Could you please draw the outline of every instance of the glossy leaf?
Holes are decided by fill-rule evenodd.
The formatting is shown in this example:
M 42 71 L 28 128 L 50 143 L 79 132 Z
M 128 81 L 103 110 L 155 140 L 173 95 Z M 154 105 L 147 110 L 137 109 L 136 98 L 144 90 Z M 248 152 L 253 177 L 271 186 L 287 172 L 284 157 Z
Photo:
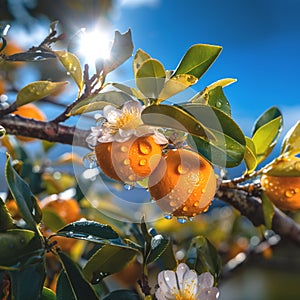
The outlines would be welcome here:
M 3 200 L 0 197 L 0 232 L 8 229 L 12 229 L 15 225 L 14 226 L 14 221 L 11 216 Z
M 140 91 L 147 97 L 151 99 L 157 99 L 164 86 L 165 82 L 166 74 L 165 70 L 162 64 L 157 60 L 153 59 L 149 59 L 144 61 L 141 65 L 137 71 L 136 76 L 136 84 Z
M 300 177 L 300 160 L 296 158 L 284 158 L 280 160 L 277 160 L 263 173 L 271 176 L 286 177 Z
M 203 44 L 196 44 L 190 47 L 182 59 L 175 71 L 173 75 L 174 76 L 181 74 L 189 74 L 194 76 L 199 79 L 207 70 L 213 63 L 220 53 L 223 47 Z
M 64 85 L 68 83 L 66 82 L 62 82 L 40 81 L 36 81 L 27 85 L 20 90 L 17 95 L 16 103 L 15 103 L 17 107 L 21 106 L 26 104 L 46 97 L 60 88 Z
M 140 91 L 135 88 L 127 86 L 123 84 L 117 83 L 112 83 L 111 85 L 116 88 L 129 95 L 138 99 L 143 100 L 145 97 Z
M 0 258 L 0 266 L 10 266 L 14 265 L 19 261 L 20 257 L 33 250 L 30 245 L 33 240 L 35 236 L 34 232 L 30 230 L 20 229 L 10 229 L 0 233 L 0 243 L 1 247 Z
M 29 62 L 42 61 L 50 59 L 56 58 L 55 54 L 51 53 L 53 52 L 43 51 L 27 51 L 29 52 L 24 52 L 13 54 L 7 57 L 6 60 L 8 61 L 12 61 L 16 62 L 25 61 Z
M 74 295 L 74 291 L 67 276 L 65 271 L 63 270 L 62 270 L 59 275 L 58 277 L 56 289 L 56 300 L 67 300 L 65 299 L 72 300 L 77 300 L 76 296 Z
M 188 132 L 193 135 L 205 138 L 214 138 L 214 134 L 206 127 L 202 123 L 201 121 L 179 107 L 175 106 L 165 105 L 152 105 L 145 108 L 142 113 L 142 119 L 144 123 L 149 125 L 180 130 L 181 131 Z
M 90 241 L 96 240 L 109 239 L 115 239 L 119 238 L 119 236 L 116 231 L 113 230 L 111 226 L 93 221 L 78 221 L 67 225 L 60 229 L 57 233 L 59 235 L 75 238 L 84 239 L 86 239 Z
M 268 230 L 272 228 L 272 224 L 274 213 L 274 208 L 273 204 L 268 197 L 265 192 L 262 192 L 261 198 L 262 200 L 262 205 L 264 216 L 265 224 Z
M 8 156 L 6 164 L 5 173 L 8 186 L 11 193 L 16 202 L 19 209 L 20 213 L 30 229 L 37 230 L 37 224 L 41 222 L 42 217 L 42 213 L 40 208 L 35 197 L 32 193 L 28 185 L 20 176 L 14 169 L 11 164 L 10 157 Z
M 54 210 L 50 208 L 44 207 L 43 210 L 43 222 L 47 228 L 51 229 L 54 232 L 66 225 L 66 223 Z
M 278 109 L 274 107 L 265 112 L 256 122 L 254 127 L 252 139 L 256 149 L 257 161 L 259 163 L 265 159 L 271 152 L 276 144 L 278 138 L 282 129 L 282 117 L 281 113 Z
M 169 243 L 169 239 L 159 234 L 158 234 L 154 236 L 153 236 L 151 240 L 150 246 L 150 250 L 146 258 L 146 264 L 148 264 L 152 263 L 158 259 L 165 251 L 166 250 Z
M 115 31 L 115 35 L 114 39 L 110 53 L 109 59 L 104 60 L 104 63 L 103 68 L 104 74 L 107 74 L 115 69 L 125 62 L 128 58 L 132 56 L 133 48 L 131 30 L 129 29 L 128 31 L 123 34 L 122 35 L 119 31 Z
M 27 300 L 40 299 L 42 294 L 43 285 L 45 277 L 45 271 L 43 259 L 39 262 L 31 265 L 17 271 L 10 272 L 12 292 L 12 299 L 17 300 Z
M 201 137 L 194 135 L 188 136 L 189 144 L 196 149 L 201 154 L 214 164 L 224 167 L 233 167 L 240 164 L 244 157 L 246 143 L 244 134 L 232 118 L 219 109 L 205 105 L 188 103 L 189 104 L 182 104 L 179 106 L 198 120 L 200 120 L 202 124 L 212 132 L 216 139 L 211 139 L 207 140 Z
M 244 159 L 247 169 L 246 173 L 250 174 L 251 173 L 256 169 L 257 165 L 256 155 L 256 151 L 255 146 L 253 142 L 249 137 L 245 137 L 246 139 L 246 147 L 244 155 Z
M 143 62 L 151 58 L 151 56 L 141 49 L 138 49 L 136 52 L 136 53 L 133 60 L 133 70 L 135 77 L 138 69 L 139 69 Z
M 73 54 L 67 51 L 55 51 L 55 53 L 62 64 L 66 70 L 72 77 L 79 88 L 79 91 L 82 91 L 83 85 L 83 74 L 81 66 L 79 61 L 77 57 Z
M 94 290 L 90 284 L 84 276 L 82 271 L 78 265 L 74 262 L 67 255 L 62 252 L 58 252 L 58 254 L 63 266 L 63 268 L 66 273 L 69 283 L 73 290 L 77 300 L 83 300 L 87 299 L 92 300 L 99 300 L 99 298 Z
M 159 99 L 159 103 L 169 98 L 186 89 L 192 85 L 196 84 L 198 80 L 195 76 L 187 74 L 180 74 L 171 78 L 165 82 L 165 84 L 158 97 Z
M 107 92 L 102 92 L 96 95 L 92 95 L 92 96 L 86 98 L 75 105 L 70 112 L 69 115 L 76 115 L 80 114 L 94 111 L 101 110 L 107 105 L 111 105 L 116 107 L 120 107 L 127 101 L 132 100 L 132 98 L 127 94 L 123 92 L 115 91 L 109 91 Z
M 288 153 L 291 155 L 295 155 L 299 153 L 300 153 L 300 121 L 298 121 L 287 133 L 284 138 L 283 141 L 281 148 L 281 154 L 289 152 Z
M 207 87 L 209 91 L 210 90 L 211 90 L 217 87 L 221 87 L 223 88 L 236 82 L 238 80 L 234 78 L 224 78 L 219 80 L 218 80 L 215 82 L 211 84 Z
M 210 89 L 208 92 L 208 105 L 215 107 L 221 110 L 226 113 L 226 114 L 231 115 L 231 108 L 229 103 L 225 95 L 221 86 L 218 86 L 213 89 Z
M 136 293 L 134 291 L 128 290 L 117 290 L 110 293 L 110 294 L 103 298 L 103 300 L 141 300 L 140 296 Z
M 202 236 L 197 236 L 192 240 L 191 245 L 188 251 L 187 256 L 187 263 L 191 269 L 195 269 L 199 275 L 200 274 L 205 272 L 209 272 L 215 277 L 215 283 L 217 283 L 220 275 L 221 271 L 222 262 L 217 250 L 210 242 L 208 239 Z
M 49 288 L 43 287 L 41 300 L 56 300 L 56 296 L 54 292 L 50 289 Z
M 136 256 L 138 252 L 134 249 L 129 247 L 123 246 L 105 245 L 97 251 L 88 261 L 86 265 L 84 266 L 83 271 L 86 277 L 90 282 L 95 283 L 99 282 L 103 278 L 108 275 L 119 271 L 129 262 Z

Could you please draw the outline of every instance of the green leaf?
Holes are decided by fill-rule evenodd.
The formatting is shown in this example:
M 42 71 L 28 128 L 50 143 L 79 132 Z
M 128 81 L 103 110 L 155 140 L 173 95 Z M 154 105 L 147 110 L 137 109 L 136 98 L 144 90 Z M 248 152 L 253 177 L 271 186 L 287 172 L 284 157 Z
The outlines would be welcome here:
M 33 250 L 31 246 L 36 233 L 30 230 L 20 229 L 9 229 L 6 231 L 0 233 L 0 243 L 1 247 L 0 258 L 0 266 L 12 266 L 16 264 L 20 261 L 21 257 Z
M 255 146 L 253 142 L 249 137 L 245 137 L 246 139 L 246 149 L 244 155 L 244 159 L 247 169 L 246 173 L 249 174 L 253 172 L 256 168 L 257 167 L 256 152 Z
M 49 208 L 45 207 L 44 209 L 43 207 L 43 222 L 47 228 L 51 229 L 54 232 L 66 225 L 66 222 L 53 210 Z
M 160 257 L 160 262 L 164 267 L 164 269 L 168 270 L 172 270 L 176 269 L 177 265 L 177 261 L 174 252 L 174 247 L 172 240 L 170 240 L 165 250 Z
M 164 86 L 165 82 L 166 74 L 165 70 L 162 64 L 157 60 L 153 59 L 149 59 L 144 61 L 141 65 L 137 71 L 136 76 L 136 84 L 140 91 L 147 97 L 151 99 L 157 99 Z
M 150 246 L 150 250 L 146 258 L 146 264 L 149 264 L 155 262 L 158 258 L 162 257 L 161 256 L 166 250 L 169 243 L 169 239 L 159 234 L 153 236 L 151 240 Z
M 193 147 L 197 149 L 198 152 L 211 162 L 219 166 L 234 167 L 240 164 L 244 157 L 246 143 L 244 134 L 239 127 L 230 116 L 226 114 L 222 111 L 214 107 L 200 104 L 186 103 L 179 106 L 202 123 L 209 131 L 213 133 L 215 139 L 206 140 L 200 136 L 193 135 L 188 137 L 189 144 Z
M 53 55 L 53 52 L 43 51 L 26 51 L 28 52 L 24 52 L 13 54 L 5 58 L 5 60 L 10 61 L 16 61 L 14 62 L 21 61 L 34 62 L 41 61 L 49 59 L 52 59 L 56 57 L 54 53 Z
M 268 110 L 256 121 L 253 132 L 252 140 L 255 146 L 257 159 L 257 163 L 262 162 L 271 152 L 275 146 L 282 129 L 282 115 L 280 111 L 276 107 L 272 107 L 272 108 Z
M 136 78 L 136 74 L 138 70 L 144 61 L 145 61 L 151 58 L 151 56 L 142 50 L 140 49 L 139 48 L 136 52 L 136 53 L 133 60 L 133 69 L 134 75 Z
M 71 286 L 73 290 L 77 300 L 87 300 L 85 299 L 94 300 L 99 300 L 99 298 L 94 290 L 90 284 L 84 276 L 82 271 L 78 265 L 74 262 L 67 255 L 62 252 L 58 252 L 59 257 L 62 263 L 64 270 L 66 273 L 69 283 Z
M 101 224 L 97 222 L 93 221 L 78 221 L 67 225 L 59 230 L 57 233 L 57 235 L 75 238 L 84 239 L 90 241 L 96 241 L 106 239 L 115 239 L 119 238 L 119 236 L 116 231 L 113 230 L 111 226 L 105 224 Z
M 187 263 L 191 269 L 195 269 L 199 275 L 200 274 L 206 272 L 210 272 L 214 276 L 215 280 L 215 284 L 217 283 L 221 273 L 222 262 L 217 250 L 210 242 L 208 239 L 202 236 L 197 236 L 192 240 L 191 245 L 188 251 L 187 256 Z
M 281 154 L 289 152 L 288 153 L 291 155 L 295 155 L 299 153 L 300 153 L 300 121 L 298 121 L 287 133 L 284 138 L 283 141 L 281 148 Z
M 142 113 L 142 119 L 144 123 L 149 125 L 175 129 L 186 132 L 188 132 L 193 135 L 205 138 L 214 138 L 214 134 L 197 119 L 187 112 L 180 107 L 167 105 L 152 105 L 145 108 Z
M 105 106 L 110 105 L 117 107 L 121 107 L 126 101 L 132 100 L 132 98 L 127 94 L 123 92 L 113 91 L 109 91 L 107 92 L 102 92 L 96 95 L 92 95 L 92 96 L 86 98 L 75 105 L 70 112 L 69 115 L 76 115 L 89 112 L 100 110 L 102 110 Z
M 43 287 L 41 300 L 56 300 L 56 296 L 54 292 L 50 289 L 49 288 Z
M 55 53 L 62 64 L 66 70 L 72 77 L 79 88 L 80 93 L 81 92 L 83 88 L 83 74 L 80 63 L 77 57 L 73 54 L 67 51 L 55 51 Z
M 207 70 L 213 63 L 220 53 L 223 47 L 203 44 L 196 44 L 189 48 L 179 64 L 172 77 L 181 74 L 189 74 L 194 76 L 199 79 Z
M 42 294 L 43 285 L 45 278 L 45 269 L 43 260 L 40 260 L 39 262 L 31 265 L 23 269 L 16 271 L 8 272 L 10 273 L 11 281 L 12 295 L 12 299 L 17 300 L 27 300 L 40 299 Z
M 287 157 L 289 158 L 285 158 L 279 159 L 281 160 L 275 159 L 275 160 L 268 169 L 264 171 L 264 174 L 271 175 L 269 176 L 284 177 L 300 177 L 300 158 L 296 157 Z
M 261 198 L 262 200 L 262 205 L 264 216 L 265 224 L 268 230 L 272 228 L 272 224 L 274 213 L 274 208 L 273 204 L 268 197 L 265 192 L 262 192 Z
M 21 106 L 34 101 L 44 98 L 57 90 L 62 86 L 68 83 L 66 82 L 61 82 L 41 81 L 37 81 L 29 84 L 24 87 L 18 92 L 16 101 L 15 103 L 17 107 Z
M 224 78 L 219 80 L 218 80 L 215 82 L 211 84 L 207 87 L 209 91 L 210 90 L 211 90 L 217 87 L 221 87 L 223 88 L 231 84 L 236 82 L 238 80 L 234 78 Z
M 0 232 L 3 231 L 8 230 L 6 229 L 11 229 L 15 227 L 13 218 L 11 216 L 3 200 L 0 197 Z
M 104 66 L 103 68 L 104 74 L 107 74 L 115 69 L 125 62 L 128 58 L 132 56 L 133 48 L 133 47 L 131 31 L 130 29 L 122 35 L 119 31 L 115 31 L 115 35 L 112 47 L 110 53 L 109 59 L 104 60 Z
M 229 115 L 231 115 L 231 108 L 229 103 L 225 95 L 221 86 L 218 86 L 213 89 L 210 89 L 208 92 L 208 105 L 215 107 L 221 110 L 225 113 Z
M 138 99 L 143 100 L 145 97 L 140 91 L 135 88 L 127 86 L 123 84 L 117 83 L 111 83 L 112 86 L 131 96 L 132 97 L 134 97 Z
M 62 270 L 59 275 L 57 283 L 56 292 L 56 299 L 59 300 L 77 300 L 77 299 L 74 293 L 75 293 L 66 274 L 67 273 L 63 270 Z
M 42 217 L 42 213 L 37 201 L 35 197 L 32 193 L 28 185 L 13 168 L 10 161 L 10 156 L 8 155 L 5 172 L 7 184 L 12 195 L 16 202 L 22 216 L 22 217 L 27 224 L 30 229 L 37 231 L 37 224 L 41 222 Z
M 90 282 L 95 283 L 99 282 L 103 278 L 108 275 L 119 271 L 139 253 L 134 249 L 129 247 L 112 245 L 105 245 L 97 251 L 88 261 L 86 265 L 84 266 L 83 271 L 85 276 Z
M 195 76 L 187 74 L 180 74 L 173 77 L 166 81 L 164 86 L 159 95 L 159 99 L 158 103 L 160 103 L 165 100 L 186 89 L 192 85 L 196 84 L 198 80 Z
M 130 290 L 117 290 L 110 293 L 110 294 L 103 298 L 103 300 L 141 300 L 141 299 L 138 294 Z

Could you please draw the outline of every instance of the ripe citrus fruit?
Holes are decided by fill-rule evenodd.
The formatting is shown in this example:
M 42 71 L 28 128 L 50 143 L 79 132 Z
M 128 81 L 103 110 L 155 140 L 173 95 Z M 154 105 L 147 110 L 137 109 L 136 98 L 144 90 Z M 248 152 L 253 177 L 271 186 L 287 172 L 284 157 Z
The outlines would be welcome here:
M 7 56 L 14 55 L 12 54 L 20 53 L 24 51 L 16 42 L 11 40 L 7 40 L 7 42 L 6 46 L 2 52 L 1 53 L 1 54 L 5 54 Z M 4 62 L 2 65 L 2 67 L 18 67 L 24 64 L 20 61 L 16 62 L 8 61 L 10 62 Z M 0 45 L 1 47 L 1 43 Z
M 144 178 L 150 175 L 157 166 L 161 157 L 161 147 L 154 140 L 152 136 L 145 136 L 143 137 L 133 137 L 125 142 L 111 142 L 98 144 L 95 148 L 95 152 L 98 165 L 107 176 L 116 180 L 124 182 L 133 182 Z
M 149 177 L 149 190 L 152 197 L 163 211 L 168 214 L 179 217 L 193 217 L 202 212 L 206 211 L 210 205 L 214 197 L 216 189 L 216 177 L 214 173 L 213 168 L 209 162 L 197 153 L 186 149 L 176 149 L 169 151 L 164 155 L 156 169 Z
M 63 199 L 59 197 L 56 195 L 50 195 L 40 201 L 40 206 L 42 210 L 44 209 L 48 209 L 53 211 L 67 223 L 70 223 L 75 221 L 79 219 L 80 217 L 80 207 L 78 203 L 75 199 L 72 198 L 68 199 Z
M 263 175 L 261 178 L 261 184 L 270 200 L 274 203 L 275 206 L 282 210 L 288 210 L 292 211 L 300 209 L 300 177 L 281 177 L 277 176 Z M 300 158 L 299 163 L 300 165 Z
M 25 118 L 31 118 L 40 121 L 45 121 L 46 119 L 46 117 L 42 111 L 35 105 L 31 103 L 18 107 L 18 109 L 12 114 L 18 115 Z M 18 139 L 25 142 L 29 142 L 35 140 L 34 138 L 25 137 L 21 136 L 17 136 Z
M 6 92 L 6 88 L 5 83 L 3 80 L 0 80 L 0 95 L 4 94 Z

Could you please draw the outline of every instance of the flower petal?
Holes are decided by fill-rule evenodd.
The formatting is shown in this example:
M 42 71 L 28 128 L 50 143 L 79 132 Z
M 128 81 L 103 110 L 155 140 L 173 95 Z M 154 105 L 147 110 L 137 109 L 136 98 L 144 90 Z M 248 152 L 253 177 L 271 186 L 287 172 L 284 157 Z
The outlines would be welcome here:
M 182 291 L 183 288 L 183 284 L 184 278 L 186 273 L 190 271 L 189 267 L 184 263 L 180 263 L 177 267 L 176 273 L 177 275 L 179 287 Z
M 158 288 L 156 292 L 155 291 L 155 295 L 157 299 L 158 300 L 168 300 L 164 295 L 164 294 L 161 288 Z
M 187 296 L 196 295 L 198 290 L 198 281 L 197 274 L 194 270 L 190 270 L 186 272 L 185 271 L 183 278 L 182 290 Z
M 122 114 L 122 111 L 118 109 L 111 105 L 106 105 L 103 109 L 103 114 L 105 118 L 106 118 L 109 123 L 115 124 Z
M 142 112 L 144 108 L 143 107 L 140 102 L 134 100 L 130 100 L 130 101 L 125 102 L 123 106 L 122 110 L 128 110 L 133 109 L 139 113 L 141 115 Z
M 176 277 L 175 272 L 171 271 L 163 271 L 158 274 L 158 283 L 161 290 L 165 297 L 165 298 L 170 299 L 176 299 L 174 295 L 179 293 L 177 285 L 177 281 Z
M 199 290 L 206 288 L 210 288 L 213 287 L 214 282 L 214 278 L 211 273 L 207 272 L 205 272 L 198 276 L 198 286 Z
M 214 300 L 218 299 L 219 295 L 219 291 L 218 288 L 214 287 L 210 287 L 212 288 L 207 288 L 202 290 L 200 294 L 198 296 L 198 300 Z

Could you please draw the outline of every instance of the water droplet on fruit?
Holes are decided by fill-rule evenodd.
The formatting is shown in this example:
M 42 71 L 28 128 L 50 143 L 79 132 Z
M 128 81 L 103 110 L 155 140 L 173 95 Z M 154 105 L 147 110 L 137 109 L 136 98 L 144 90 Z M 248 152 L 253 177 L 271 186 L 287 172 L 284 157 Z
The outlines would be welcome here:
M 131 175 L 130 174 L 128 178 L 130 181 L 134 181 L 136 178 L 134 177 L 136 176 L 132 174 Z
M 174 217 L 173 216 L 172 214 L 165 214 L 164 217 L 165 219 L 170 220 Z
M 193 189 L 188 189 L 187 191 L 190 195 L 193 191 Z
M 130 164 L 130 160 L 129 159 L 125 159 L 123 162 L 124 165 L 129 165 Z
M 294 167 L 296 170 L 300 171 L 300 162 L 299 161 L 295 163 Z
M 152 151 L 152 147 L 151 144 L 145 141 L 141 141 L 140 143 L 139 141 L 139 149 L 141 152 L 141 153 L 146 155 L 150 153 Z
M 203 193 L 205 193 L 206 190 L 204 188 L 200 191 Z
M 124 153 L 128 151 L 128 147 L 124 146 L 121 146 L 121 152 L 125 152 Z
M 293 197 L 296 193 L 294 189 L 288 189 L 290 190 L 286 190 L 284 194 L 287 198 L 289 198 Z
M 199 205 L 199 202 L 197 201 L 195 202 L 194 202 L 193 206 L 196 207 L 200 206 Z
M 177 167 L 177 170 L 179 174 L 183 175 L 187 173 L 189 169 L 188 167 L 181 164 L 180 163 Z
M 186 212 L 187 210 L 188 212 L 188 207 L 186 206 L 185 206 L 181 209 Z
M 170 201 L 170 203 L 169 203 L 171 207 L 176 207 L 177 205 L 178 204 L 174 201 Z
M 187 221 L 188 220 L 187 217 L 177 217 L 177 221 L 181 224 L 185 224 Z
M 141 166 L 145 166 L 147 164 L 147 160 L 145 159 L 141 159 L 139 162 L 140 167 Z

